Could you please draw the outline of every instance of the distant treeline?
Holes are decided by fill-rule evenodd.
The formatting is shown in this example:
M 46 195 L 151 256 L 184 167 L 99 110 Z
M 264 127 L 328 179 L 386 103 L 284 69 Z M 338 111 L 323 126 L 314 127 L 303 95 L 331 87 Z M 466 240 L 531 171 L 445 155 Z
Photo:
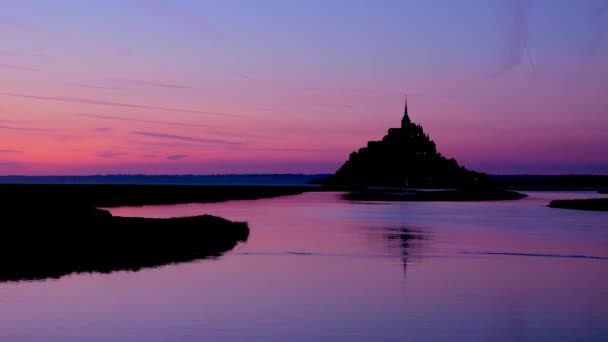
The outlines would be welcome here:
M 488 175 L 489 179 L 499 187 L 516 188 L 527 188 L 580 189 L 608 189 L 608 176 L 596 175 Z

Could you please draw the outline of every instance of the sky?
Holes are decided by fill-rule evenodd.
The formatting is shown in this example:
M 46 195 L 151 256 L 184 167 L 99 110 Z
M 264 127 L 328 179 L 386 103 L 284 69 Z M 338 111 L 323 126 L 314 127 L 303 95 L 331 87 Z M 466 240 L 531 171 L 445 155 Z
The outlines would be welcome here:
M 0 0 L 0 175 L 299 173 L 333 173 L 351 154 L 369 140 L 380 140 L 388 128 L 399 126 L 406 92 L 412 120 L 421 124 L 436 143 L 440 153 L 473 170 L 499 174 L 530 173 L 554 174 L 567 173 L 608 174 L 608 0 L 333 0 L 98 0 Z

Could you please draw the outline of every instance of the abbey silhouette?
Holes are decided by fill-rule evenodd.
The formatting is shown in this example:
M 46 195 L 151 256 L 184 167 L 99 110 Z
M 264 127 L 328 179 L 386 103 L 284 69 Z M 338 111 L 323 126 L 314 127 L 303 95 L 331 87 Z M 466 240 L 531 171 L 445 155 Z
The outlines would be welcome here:
M 351 154 L 349 159 L 335 174 L 321 181 L 325 185 L 376 186 L 421 187 L 461 188 L 476 187 L 488 182 L 484 174 L 468 170 L 460 166 L 455 159 L 448 159 L 437 152 L 435 144 L 424 131 L 419 124 L 412 123 L 409 116 L 406 97 L 404 113 L 400 128 L 390 128 L 381 141 L 369 141 L 367 146 Z

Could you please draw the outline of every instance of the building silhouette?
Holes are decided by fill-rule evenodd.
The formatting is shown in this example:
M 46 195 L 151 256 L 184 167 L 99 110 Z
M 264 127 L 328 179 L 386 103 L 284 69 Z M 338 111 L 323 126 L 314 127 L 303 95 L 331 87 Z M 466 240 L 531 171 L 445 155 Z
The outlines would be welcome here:
M 466 188 L 481 185 L 487 182 L 485 175 L 477 172 L 471 171 L 459 165 L 456 160 L 446 158 L 437 151 L 435 144 L 425 132 L 421 125 L 412 122 L 409 116 L 407 98 L 406 99 L 403 117 L 399 128 L 390 128 L 381 141 L 368 141 L 367 146 L 351 153 L 349 158 L 335 174 L 321 181 L 325 185 L 377 186 L 455 188 Z

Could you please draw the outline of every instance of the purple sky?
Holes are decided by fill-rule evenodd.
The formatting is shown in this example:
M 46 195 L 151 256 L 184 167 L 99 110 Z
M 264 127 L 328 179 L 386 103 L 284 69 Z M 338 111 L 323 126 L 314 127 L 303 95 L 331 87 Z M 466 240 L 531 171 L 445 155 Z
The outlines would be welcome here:
M 335 171 L 351 151 L 383 136 L 388 128 L 400 124 L 404 93 L 408 93 L 412 120 L 421 123 L 437 144 L 441 153 L 474 170 L 496 173 L 608 173 L 608 0 L 433 0 L 240 1 L 132 0 L 84 1 L 70 0 L 23 0 L 3 2 L 0 20 L 0 174 L 90 174 L 123 173 L 175 174 L 242 173 L 322 173 Z

